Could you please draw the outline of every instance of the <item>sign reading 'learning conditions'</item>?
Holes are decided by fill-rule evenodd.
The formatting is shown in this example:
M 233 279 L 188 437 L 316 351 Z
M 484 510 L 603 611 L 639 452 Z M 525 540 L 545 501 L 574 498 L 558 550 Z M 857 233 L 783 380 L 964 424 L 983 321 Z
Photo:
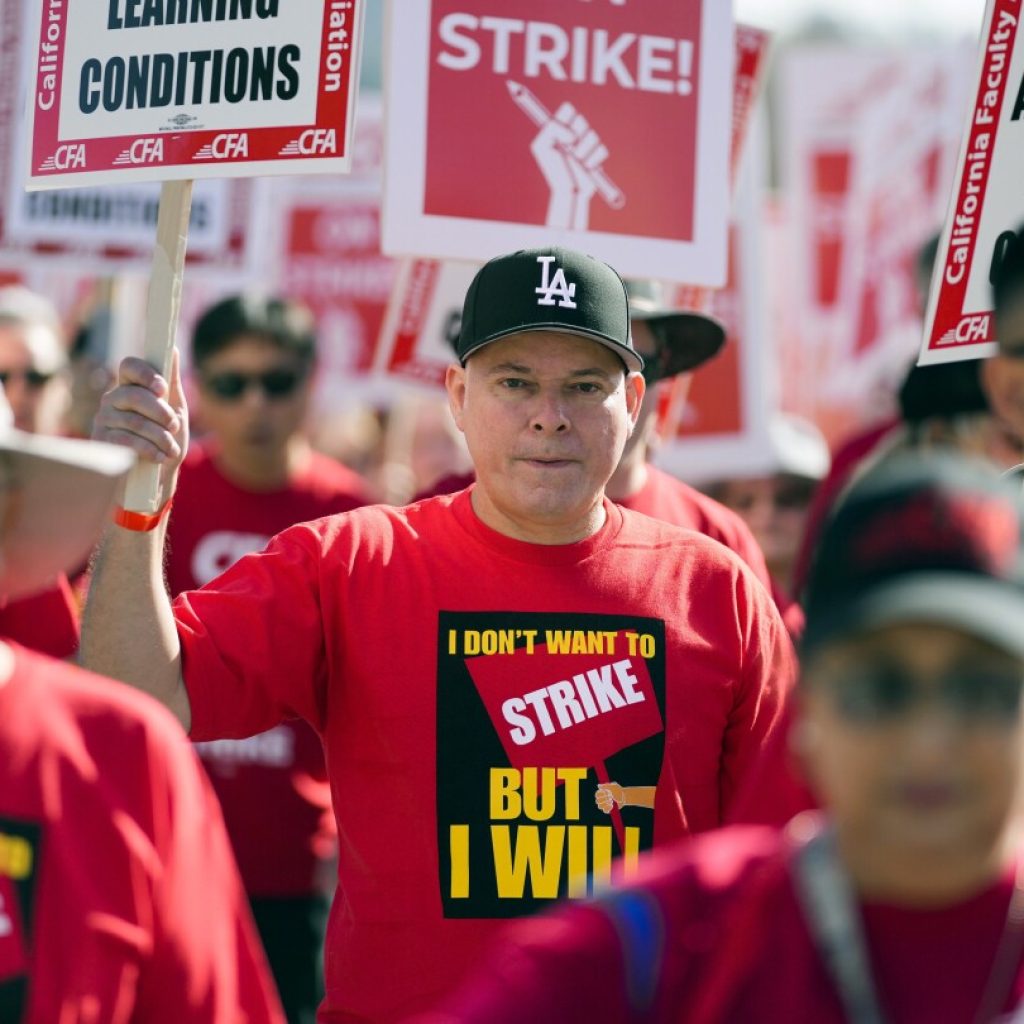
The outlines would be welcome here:
M 28 177 L 28 188 L 122 180 L 147 180 L 348 170 L 362 15 L 365 0 L 41 0 L 38 35 L 30 64 L 28 102 L 32 141 Z

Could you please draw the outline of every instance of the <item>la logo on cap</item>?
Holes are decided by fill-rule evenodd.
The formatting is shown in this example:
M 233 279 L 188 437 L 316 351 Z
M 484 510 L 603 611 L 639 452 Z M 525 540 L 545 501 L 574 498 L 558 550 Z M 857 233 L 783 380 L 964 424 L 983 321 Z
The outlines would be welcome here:
M 535 289 L 535 293 L 541 296 L 537 301 L 538 305 L 552 306 L 556 305 L 567 308 L 576 308 L 576 304 L 573 300 L 575 295 L 576 284 L 567 282 L 563 268 L 557 268 L 553 277 L 550 277 L 551 264 L 555 261 L 556 257 L 552 255 L 537 256 L 537 261 L 541 266 L 541 285 Z M 556 304 L 556 296 L 559 300 Z

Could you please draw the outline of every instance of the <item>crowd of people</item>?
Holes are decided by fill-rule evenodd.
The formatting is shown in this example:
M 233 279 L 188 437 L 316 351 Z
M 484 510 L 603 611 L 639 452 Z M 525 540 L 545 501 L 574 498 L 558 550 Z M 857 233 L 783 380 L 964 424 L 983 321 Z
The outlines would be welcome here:
M 208 308 L 191 332 L 188 387 L 175 363 L 167 379 L 137 357 L 106 368 L 83 331 L 67 346 L 46 301 L 21 289 L 0 290 L 0 376 L 10 409 L 0 473 L 0 1021 L 211 1021 L 964 1022 L 1006 1020 L 1024 1004 L 1024 856 L 1018 836 L 1024 744 L 1024 521 L 1014 467 L 1024 459 L 1024 230 L 1000 264 L 993 289 L 1000 353 L 992 359 L 908 370 L 895 421 L 874 425 L 832 453 L 813 425 L 786 415 L 771 422 L 764 471 L 688 484 L 657 468 L 657 389 L 716 356 L 725 334 L 714 318 L 666 306 L 654 282 L 623 281 L 611 266 L 568 248 L 527 249 L 491 259 L 471 282 L 445 384 L 447 409 L 419 399 L 396 414 L 378 467 L 362 474 L 315 449 L 309 413 L 317 362 L 315 322 L 286 298 L 237 295 Z M 120 508 L 115 495 L 133 461 L 160 464 L 162 492 L 155 515 Z

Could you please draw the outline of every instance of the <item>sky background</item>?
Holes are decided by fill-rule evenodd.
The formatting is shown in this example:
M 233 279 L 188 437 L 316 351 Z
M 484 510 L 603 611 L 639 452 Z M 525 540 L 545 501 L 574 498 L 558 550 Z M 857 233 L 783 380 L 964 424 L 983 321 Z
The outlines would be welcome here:
M 780 33 L 799 30 L 810 20 L 830 20 L 858 35 L 875 36 L 903 43 L 927 39 L 947 39 L 979 36 L 985 9 L 985 0 L 734 0 L 733 6 L 735 18 Z M 381 68 L 380 51 L 384 5 L 382 0 L 371 0 L 366 7 L 366 45 L 363 57 L 363 84 L 372 88 L 380 88 Z
M 791 29 L 810 18 L 824 16 L 874 33 L 906 37 L 918 34 L 949 36 L 979 33 L 985 9 L 985 0 L 825 0 L 741 0 L 733 0 L 736 19 L 751 22 L 766 28 L 781 31 Z

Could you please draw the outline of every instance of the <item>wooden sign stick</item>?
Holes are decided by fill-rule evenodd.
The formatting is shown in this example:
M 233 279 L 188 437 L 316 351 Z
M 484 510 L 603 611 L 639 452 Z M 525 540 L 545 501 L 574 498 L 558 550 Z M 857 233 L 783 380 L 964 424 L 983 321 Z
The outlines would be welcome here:
M 168 382 L 178 322 L 193 184 L 192 179 L 163 182 L 160 195 L 156 241 L 148 289 L 143 356 Z M 124 504 L 125 509 L 150 514 L 155 513 L 159 507 L 161 490 L 161 467 L 155 463 L 139 462 L 132 470 L 127 481 Z

